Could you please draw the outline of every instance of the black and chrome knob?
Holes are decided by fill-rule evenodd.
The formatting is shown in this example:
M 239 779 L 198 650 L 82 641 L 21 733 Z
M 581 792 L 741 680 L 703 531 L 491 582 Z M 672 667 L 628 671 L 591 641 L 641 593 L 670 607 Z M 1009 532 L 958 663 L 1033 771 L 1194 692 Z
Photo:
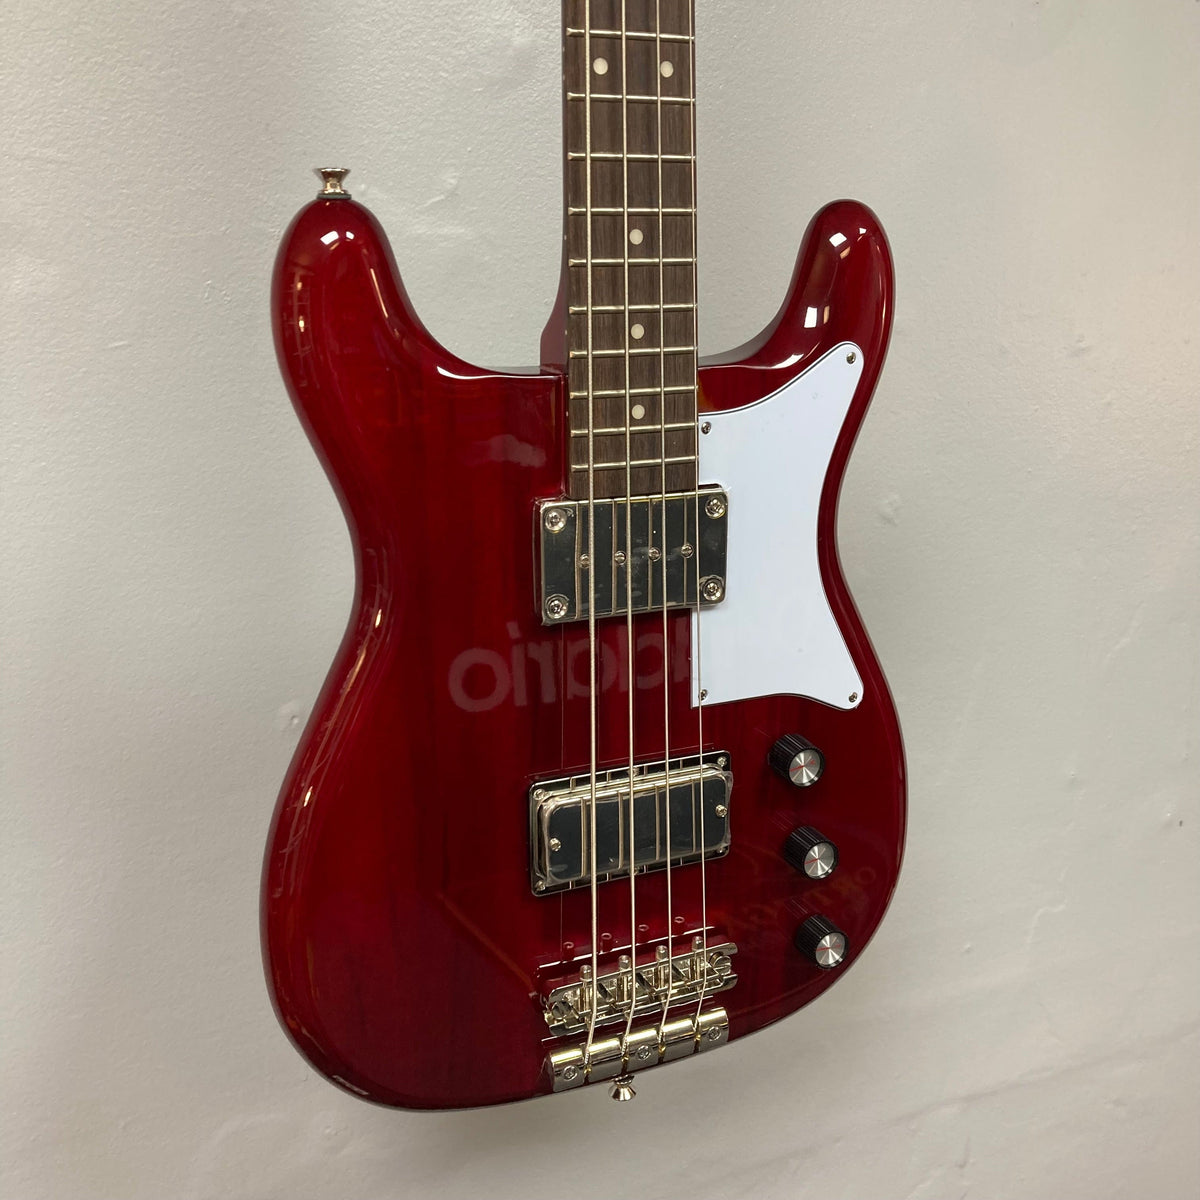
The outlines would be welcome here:
M 819 968 L 827 970 L 834 969 L 843 963 L 847 950 L 847 936 L 823 916 L 814 916 L 807 919 L 797 930 L 794 941 L 797 948 L 814 962 Z
M 797 735 L 790 734 L 782 737 L 772 746 L 768 756 L 769 765 L 781 778 L 797 787 L 803 788 L 815 784 L 820 778 L 824 769 L 824 758 L 821 752 L 807 740 Z
M 805 826 L 793 830 L 784 844 L 783 856 L 797 871 L 814 880 L 821 880 L 832 874 L 838 863 L 838 851 L 836 846 L 813 827 Z

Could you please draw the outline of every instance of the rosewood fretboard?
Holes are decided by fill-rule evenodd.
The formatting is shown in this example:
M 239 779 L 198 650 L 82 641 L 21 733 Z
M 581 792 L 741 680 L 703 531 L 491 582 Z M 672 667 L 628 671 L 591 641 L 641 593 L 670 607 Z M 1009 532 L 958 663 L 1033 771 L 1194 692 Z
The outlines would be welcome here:
M 583 499 L 589 496 L 589 445 L 594 495 L 601 498 L 694 490 L 697 484 L 696 451 L 697 408 L 693 0 L 564 0 L 564 70 L 566 126 L 566 250 L 568 273 L 568 351 L 571 496 Z

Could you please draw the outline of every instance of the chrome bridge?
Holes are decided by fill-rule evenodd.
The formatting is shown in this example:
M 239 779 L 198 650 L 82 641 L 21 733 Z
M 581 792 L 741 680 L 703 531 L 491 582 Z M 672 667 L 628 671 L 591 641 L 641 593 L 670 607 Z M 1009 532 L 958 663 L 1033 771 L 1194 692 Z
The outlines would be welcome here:
M 706 946 L 702 937 L 695 936 L 687 950 L 671 955 L 666 944 L 657 945 L 652 959 L 638 964 L 628 955 L 621 955 L 614 970 L 593 977 L 590 964 L 583 964 L 577 979 L 556 987 L 543 999 L 544 1017 L 552 1036 L 567 1036 L 589 1029 L 594 1012 L 597 1027 L 616 1021 L 628 1022 L 631 1011 L 635 1018 L 648 1013 L 660 1014 L 670 1006 L 690 1004 L 694 1008 L 701 999 L 732 988 L 738 982 L 731 957 L 738 952 L 733 942 L 711 942 Z
M 730 847 L 729 815 L 733 781 L 728 754 L 720 751 L 635 766 L 631 823 L 629 771 L 627 767 L 597 773 L 595 825 L 597 883 L 628 875 L 632 866 L 635 873 L 722 857 Z M 531 887 L 537 895 L 547 895 L 591 883 L 591 782 L 590 773 L 534 783 L 530 790 Z
M 703 489 L 698 492 L 615 499 L 544 501 L 538 508 L 542 623 L 553 625 L 588 619 L 594 584 L 595 615 L 599 618 L 626 614 L 629 593 L 633 613 L 681 607 L 707 607 L 719 603 L 725 596 L 729 496 L 719 489 Z M 593 544 L 595 571 L 589 554 L 589 510 L 595 513 Z
M 729 1020 L 724 1008 L 716 1007 L 698 1014 L 692 1013 L 660 1026 L 656 1024 L 631 1031 L 627 1038 L 623 1035 L 594 1040 L 589 1055 L 586 1044 L 551 1053 L 546 1064 L 552 1078 L 554 1092 L 562 1092 L 602 1080 L 612 1080 L 614 1099 L 627 1100 L 633 1097 L 633 1072 L 707 1051 L 728 1042 Z

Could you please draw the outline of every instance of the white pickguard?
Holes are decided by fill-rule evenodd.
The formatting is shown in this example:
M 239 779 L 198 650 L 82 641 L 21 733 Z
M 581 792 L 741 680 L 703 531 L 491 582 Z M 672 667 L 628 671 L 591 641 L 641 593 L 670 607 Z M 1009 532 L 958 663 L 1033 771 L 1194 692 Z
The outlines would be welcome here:
M 773 395 L 743 408 L 702 415 L 711 430 L 699 438 L 699 475 L 704 484 L 719 484 L 729 495 L 726 597 L 722 602 L 693 617 L 693 642 L 700 650 L 693 663 L 692 702 L 697 705 L 701 688 L 706 692 L 705 705 L 778 694 L 802 695 L 842 709 L 858 707 L 864 687 L 828 602 L 817 557 L 817 521 L 821 494 L 832 452 L 862 373 L 862 351 L 855 345 L 843 342 Z

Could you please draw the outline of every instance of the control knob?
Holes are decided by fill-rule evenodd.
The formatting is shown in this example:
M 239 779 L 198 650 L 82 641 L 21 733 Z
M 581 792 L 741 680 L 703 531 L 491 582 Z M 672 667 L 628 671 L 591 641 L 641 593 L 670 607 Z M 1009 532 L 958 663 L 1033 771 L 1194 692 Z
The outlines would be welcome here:
M 840 966 L 845 958 L 847 947 L 846 935 L 823 916 L 812 916 L 801 925 L 795 935 L 795 946 L 822 969 L 829 970 Z
M 799 872 L 811 879 L 820 880 L 832 874 L 838 863 L 838 848 L 812 826 L 802 826 L 792 831 L 784 845 L 783 854 L 786 860 Z
M 768 756 L 769 765 L 782 779 L 800 788 L 811 786 L 818 781 L 824 771 L 824 758 L 821 752 L 808 741 L 798 735 L 790 734 L 782 737 L 772 746 Z

